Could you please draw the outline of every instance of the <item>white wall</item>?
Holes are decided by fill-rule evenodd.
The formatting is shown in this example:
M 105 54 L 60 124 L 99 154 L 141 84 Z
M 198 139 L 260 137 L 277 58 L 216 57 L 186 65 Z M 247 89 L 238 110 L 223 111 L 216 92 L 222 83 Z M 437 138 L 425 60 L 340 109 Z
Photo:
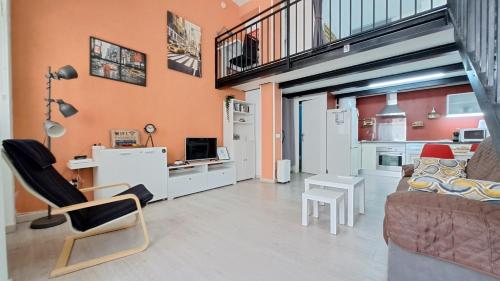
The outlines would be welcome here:
M 245 96 L 246 101 L 250 102 L 255 104 L 255 128 L 256 150 L 256 175 L 259 179 L 261 176 L 261 156 L 262 146 L 261 141 L 262 143 L 261 136 L 261 101 L 260 88 L 253 90 L 245 92 Z
M 0 0 L 0 140 L 12 137 L 12 116 L 10 74 L 10 5 L 9 0 Z M 5 234 L 5 225 L 15 225 L 15 218 L 13 188 L 13 180 L 12 175 L 4 162 L 0 160 L 0 251 L 0 281 L 8 280 L 7 267 L 6 243 Z
M 0 31 L 0 115 L 0 140 L 12 138 L 12 106 L 10 66 L 10 15 L 9 0 L 1 0 Z M 15 226 L 14 186 L 12 173 L 3 161 L 0 161 L 0 183 L 4 192 L 5 199 L 4 201 L 6 226 Z
M 317 110 L 325 113 L 322 115 L 325 117 L 320 120 L 318 120 L 318 124 L 314 124 L 320 127 L 320 135 L 317 137 L 321 139 L 321 158 L 319 159 L 321 168 L 321 170 L 326 172 L 327 164 L 326 152 L 327 146 L 327 134 L 326 130 L 327 126 L 327 114 L 326 116 L 328 106 L 327 103 L 327 93 L 320 94 L 312 95 L 305 97 L 300 97 L 294 98 L 294 123 L 295 152 L 295 159 L 296 159 L 294 167 L 291 168 L 295 173 L 299 172 L 299 123 L 299 102 L 306 100 L 317 99 L 321 99 L 321 106 Z

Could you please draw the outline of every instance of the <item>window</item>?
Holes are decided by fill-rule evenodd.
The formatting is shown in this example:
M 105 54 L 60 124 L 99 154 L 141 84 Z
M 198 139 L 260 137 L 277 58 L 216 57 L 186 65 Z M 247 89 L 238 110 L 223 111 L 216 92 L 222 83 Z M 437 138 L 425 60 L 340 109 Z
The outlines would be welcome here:
M 447 117 L 475 116 L 482 115 L 479 105 L 476 98 L 475 94 L 473 93 L 451 94 L 447 95 Z

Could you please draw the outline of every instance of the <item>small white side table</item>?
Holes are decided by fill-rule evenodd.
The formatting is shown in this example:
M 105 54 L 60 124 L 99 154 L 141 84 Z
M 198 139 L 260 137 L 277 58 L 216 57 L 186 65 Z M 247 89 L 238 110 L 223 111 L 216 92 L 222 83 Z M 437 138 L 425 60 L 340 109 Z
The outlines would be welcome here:
M 365 214 L 365 189 L 364 178 L 360 177 L 342 176 L 333 175 L 329 174 L 320 174 L 305 179 L 305 191 L 310 190 L 310 185 L 317 185 L 323 187 L 327 187 L 334 188 L 343 189 L 347 190 L 348 226 L 353 227 L 354 223 L 354 195 L 355 189 L 359 190 L 359 210 L 361 214 Z M 317 213 L 318 204 L 313 204 L 313 212 Z
M 339 209 L 340 224 L 345 224 L 345 212 L 344 197 L 344 193 L 331 190 L 316 188 L 314 188 L 307 191 L 302 194 L 302 225 L 307 226 L 308 222 L 309 211 L 308 202 L 309 200 L 313 201 L 313 205 L 316 212 L 312 215 L 317 218 L 319 217 L 318 208 L 318 202 L 322 202 L 330 204 L 330 233 L 337 235 L 337 209 Z

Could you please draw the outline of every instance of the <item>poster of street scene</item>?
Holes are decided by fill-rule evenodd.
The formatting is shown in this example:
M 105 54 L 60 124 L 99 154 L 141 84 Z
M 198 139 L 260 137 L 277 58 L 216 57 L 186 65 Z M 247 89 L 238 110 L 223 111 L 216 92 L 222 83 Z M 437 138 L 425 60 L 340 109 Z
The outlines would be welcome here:
M 114 44 L 94 37 L 90 37 L 90 75 L 129 83 L 137 85 L 146 86 L 146 54 Z
M 167 36 L 168 46 L 168 68 L 192 75 L 197 77 L 201 77 L 201 28 L 196 25 L 169 11 L 167 13 L 167 28 L 168 32 Z

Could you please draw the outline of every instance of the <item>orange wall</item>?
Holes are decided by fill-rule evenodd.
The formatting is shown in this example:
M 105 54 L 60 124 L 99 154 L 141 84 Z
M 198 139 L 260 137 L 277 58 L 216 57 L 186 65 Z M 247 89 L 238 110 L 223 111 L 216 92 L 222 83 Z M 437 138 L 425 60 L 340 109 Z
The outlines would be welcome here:
M 261 86 L 261 139 L 262 137 L 261 144 L 261 179 L 270 181 L 274 180 L 273 145 L 273 132 L 274 134 L 273 125 L 273 83 L 268 83 Z
M 222 26 L 233 26 L 239 22 L 239 8 L 230 1 L 226 1 L 227 9 L 221 9 L 219 0 L 152 0 L 144 1 L 122 0 L 88 0 L 84 1 L 70 0 L 12 0 L 12 46 L 14 133 L 15 138 L 30 138 L 44 140 L 42 125 L 44 118 L 45 74 L 49 65 L 56 68 L 70 63 L 79 73 L 79 79 L 53 82 L 53 95 L 74 105 L 80 113 L 66 120 L 57 112 L 53 113 L 54 120 L 63 124 L 67 130 L 66 135 L 53 141 L 53 150 L 58 160 L 56 168 L 69 178 L 73 174 L 64 164 L 76 154 L 91 155 L 90 146 L 95 143 L 110 144 L 109 130 L 113 128 L 127 128 L 142 129 L 147 122 L 157 124 L 158 132 L 154 135 L 155 145 L 167 147 L 169 161 L 183 158 L 185 136 L 211 136 L 222 140 L 222 101 L 226 95 L 232 94 L 241 99 L 240 92 L 231 90 L 219 91 L 214 88 L 214 38 Z M 89 36 L 93 36 L 143 52 L 147 54 L 147 87 L 143 87 L 89 76 Z M 200 26 L 202 30 L 202 79 L 167 69 L 166 15 L 168 9 Z M 18 186 L 16 190 L 16 209 L 20 213 L 44 209 L 44 205 L 28 195 Z M 92 185 L 91 170 L 86 170 L 83 177 L 85 186 Z
M 262 172 L 261 173 L 261 179 L 265 181 L 274 181 L 276 176 L 275 169 L 276 160 L 280 160 L 282 156 L 282 148 L 281 137 L 276 139 L 276 133 L 281 135 L 282 129 L 281 113 L 282 111 L 282 98 L 281 91 L 276 83 L 272 83 L 262 84 L 260 89 L 261 91 L 261 143 L 262 148 L 261 165 Z

